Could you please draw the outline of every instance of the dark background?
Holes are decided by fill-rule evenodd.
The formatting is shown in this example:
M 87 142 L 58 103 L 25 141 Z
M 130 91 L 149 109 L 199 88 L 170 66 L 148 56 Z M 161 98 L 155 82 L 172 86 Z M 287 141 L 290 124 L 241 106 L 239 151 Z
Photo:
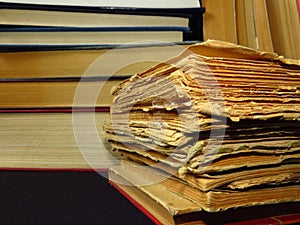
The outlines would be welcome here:
M 0 224 L 5 225 L 97 225 L 130 224 L 153 225 L 151 221 L 109 184 L 107 179 L 95 172 L 69 172 L 21 171 L 0 171 Z

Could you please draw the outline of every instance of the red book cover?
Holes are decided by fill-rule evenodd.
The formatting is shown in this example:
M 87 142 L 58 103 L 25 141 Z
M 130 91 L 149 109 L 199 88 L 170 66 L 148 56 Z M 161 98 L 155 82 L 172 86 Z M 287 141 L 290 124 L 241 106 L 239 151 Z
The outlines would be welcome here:
M 299 213 L 297 214 L 292 214 L 277 216 L 267 218 L 263 218 L 245 221 L 230 223 L 224 225 L 281 225 L 286 224 L 284 225 L 293 224 L 299 224 L 300 222 L 300 215 Z

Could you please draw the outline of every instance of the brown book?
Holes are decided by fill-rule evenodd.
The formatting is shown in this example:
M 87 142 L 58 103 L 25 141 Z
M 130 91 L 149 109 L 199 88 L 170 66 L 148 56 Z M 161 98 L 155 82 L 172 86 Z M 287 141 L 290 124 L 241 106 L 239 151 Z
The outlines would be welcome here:
M 204 170 L 211 173 L 262 165 L 273 165 L 299 159 L 299 119 L 300 114 L 298 88 L 300 82 L 299 61 L 287 60 L 273 53 L 265 53 L 223 42 L 210 41 L 192 46 L 180 56 L 164 64 L 158 65 L 121 83 L 114 91 L 114 100 L 111 113 L 111 124 L 106 125 L 108 139 L 112 142 L 114 149 L 134 152 L 159 161 L 163 161 L 176 168 L 181 168 L 192 173 L 201 174 Z
M 284 192 L 293 190 L 297 192 L 297 186 L 285 187 L 276 189 L 262 190 L 256 190 L 245 192 L 242 195 L 237 192 L 223 193 L 219 191 L 214 192 L 202 193 L 186 185 L 171 177 L 167 177 L 148 167 L 142 167 L 130 163 L 126 163 L 119 166 L 112 167 L 109 171 L 109 178 L 111 183 L 136 205 L 142 210 L 157 224 L 221 224 L 231 223 L 243 220 L 243 213 L 248 213 L 248 220 L 263 217 L 264 211 L 259 211 L 259 206 L 256 210 L 251 207 L 255 202 L 269 201 L 279 195 L 283 198 L 289 198 Z M 243 201 L 243 204 L 250 206 L 230 211 L 213 212 L 219 207 L 213 208 L 218 205 L 223 207 L 233 206 Z M 274 205 L 270 205 L 268 209 L 273 208 L 267 214 L 275 216 L 285 214 L 286 212 L 275 210 Z M 288 208 L 290 214 L 297 212 L 297 207 Z M 230 217 L 226 217 L 232 213 L 235 213 L 235 216 Z M 208 202 L 207 209 L 204 205 Z M 134 169 L 135 165 L 140 169 Z M 278 207 L 283 210 L 279 203 Z M 212 211 L 209 213 L 204 210 Z
M 299 168 L 300 149 L 299 134 L 300 100 L 298 92 L 300 81 L 300 61 L 286 59 L 277 55 L 219 41 L 209 41 L 192 46 L 179 56 L 124 81 L 113 91 L 114 97 L 111 113 L 111 121 L 104 124 L 104 129 L 113 149 L 134 162 L 125 160 L 120 166 L 111 168 L 112 177 L 127 182 L 136 187 L 132 189 L 147 195 L 164 208 L 170 215 L 168 222 L 174 221 L 174 217 L 190 212 L 197 212 L 201 211 L 214 212 L 226 211 L 233 208 L 275 204 L 286 202 L 299 202 Z

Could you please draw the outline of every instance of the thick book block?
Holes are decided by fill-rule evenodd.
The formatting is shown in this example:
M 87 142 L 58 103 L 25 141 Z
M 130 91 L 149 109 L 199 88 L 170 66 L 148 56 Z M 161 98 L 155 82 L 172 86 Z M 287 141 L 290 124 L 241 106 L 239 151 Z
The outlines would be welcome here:
M 110 168 L 111 181 L 135 199 L 141 204 L 149 201 L 161 209 L 155 209 L 145 206 L 149 212 L 153 213 L 155 218 L 167 218 L 161 224 L 180 224 L 179 219 L 186 216 L 191 220 L 182 222 L 186 224 L 199 222 L 189 215 L 208 213 L 216 218 L 224 212 L 261 206 L 269 207 L 285 203 L 297 204 L 300 200 L 299 177 L 299 149 L 300 114 L 298 89 L 300 84 L 300 60 L 288 60 L 274 53 L 264 52 L 224 42 L 210 40 L 200 44 L 193 45 L 180 55 L 122 82 L 113 92 L 114 96 L 111 112 L 111 121 L 104 125 L 107 138 L 111 143 L 112 149 L 117 151 L 127 158 L 118 166 Z M 295 213 L 293 209 L 289 209 L 288 213 Z

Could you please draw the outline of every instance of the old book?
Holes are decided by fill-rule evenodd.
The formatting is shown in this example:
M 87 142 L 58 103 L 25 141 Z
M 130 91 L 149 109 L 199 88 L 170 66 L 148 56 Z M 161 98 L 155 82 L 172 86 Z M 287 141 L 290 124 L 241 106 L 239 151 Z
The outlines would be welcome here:
M 215 212 L 260 205 L 275 205 L 286 202 L 296 203 L 300 201 L 299 192 L 300 147 L 299 143 L 300 115 L 298 88 L 300 84 L 300 68 L 299 61 L 286 59 L 274 53 L 263 52 L 225 42 L 210 41 L 194 45 L 177 57 L 153 67 L 126 80 L 113 90 L 114 98 L 110 114 L 110 122 L 104 123 L 104 130 L 113 150 L 130 160 L 121 162 L 121 166 L 111 168 L 112 179 L 120 180 L 135 187 L 123 189 L 133 195 L 137 192 L 163 207 L 168 219 L 162 224 L 176 224 L 176 216 L 202 211 Z M 120 188 L 125 187 L 122 182 Z
M 299 84 L 299 67 L 298 62 L 281 58 L 272 53 L 259 52 L 239 46 L 212 41 L 194 46 L 180 57 L 175 59 L 168 64 L 161 64 L 122 83 L 114 92 L 115 96 L 111 114 L 113 123 L 106 126 L 108 138 L 113 144 L 113 148 L 134 152 L 161 161 L 163 160 L 170 165 L 184 169 L 196 174 L 201 173 L 205 169 L 211 172 L 216 172 L 260 165 L 267 165 L 280 164 L 286 161 L 297 160 L 299 156 L 299 97 L 297 91 Z M 216 54 L 212 58 L 209 54 Z M 211 71 L 211 76 L 206 75 Z
M 163 173 L 155 171 L 149 167 L 142 166 L 141 168 L 133 163 L 126 163 L 110 168 L 109 173 L 110 182 L 128 198 L 142 210 L 145 210 L 147 215 L 157 224 L 211 224 L 220 223 L 224 224 L 231 223 L 243 220 L 243 213 L 247 213 L 248 218 L 254 219 L 266 216 L 266 214 L 263 216 L 264 211 L 260 211 L 252 207 L 247 207 L 238 209 L 218 212 L 211 212 L 209 213 L 199 206 L 199 204 L 203 206 L 204 203 L 209 197 L 210 207 L 213 207 L 215 198 L 221 204 L 226 204 L 228 207 L 229 202 L 236 204 L 240 200 L 244 199 L 250 206 L 256 201 L 261 202 L 267 199 L 263 197 L 266 195 L 269 200 L 272 198 L 268 190 L 255 190 L 241 194 L 240 199 L 235 197 L 239 194 L 235 192 L 221 194 L 218 196 L 212 193 L 201 193 L 192 189 L 188 186 L 171 177 L 164 177 Z M 273 208 L 268 213 L 274 216 L 279 212 L 271 205 L 267 207 Z M 297 207 L 288 209 L 288 213 L 297 213 Z M 279 215 L 285 214 L 282 210 Z M 221 201 L 223 197 L 227 201 Z M 276 195 L 280 192 L 278 188 Z M 139 168 L 136 171 L 135 166 Z M 252 214 L 254 209 L 255 214 Z M 233 216 L 234 212 L 237 215 Z M 279 204 L 278 207 L 282 209 Z

